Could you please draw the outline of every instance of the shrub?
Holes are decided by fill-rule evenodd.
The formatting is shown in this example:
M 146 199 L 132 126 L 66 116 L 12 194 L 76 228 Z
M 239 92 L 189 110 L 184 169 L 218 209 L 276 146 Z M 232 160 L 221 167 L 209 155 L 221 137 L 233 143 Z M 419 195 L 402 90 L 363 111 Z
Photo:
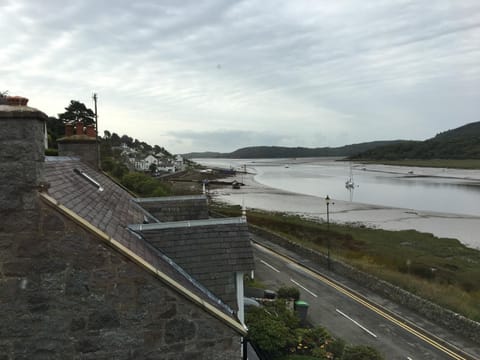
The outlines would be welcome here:
M 283 299 L 292 299 L 295 301 L 299 300 L 300 296 L 300 294 L 299 290 L 295 287 L 286 287 L 286 286 L 278 289 L 277 294 L 278 298 Z
M 363 345 L 359 345 L 355 346 L 346 346 L 342 360 L 383 360 L 383 356 L 375 349 L 369 346 Z
M 47 148 L 46 150 L 45 148 L 45 155 L 48 156 L 58 156 L 58 149 L 51 148 Z
M 249 328 L 249 338 L 262 350 L 273 356 L 277 356 L 281 354 L 288 343 L 289 335 L 289 330 L 285 323 L 281 318 L 273 316 L 271 313 L 267 312 L 265 308 L 251 308 L 246 314 L 246 322 Z

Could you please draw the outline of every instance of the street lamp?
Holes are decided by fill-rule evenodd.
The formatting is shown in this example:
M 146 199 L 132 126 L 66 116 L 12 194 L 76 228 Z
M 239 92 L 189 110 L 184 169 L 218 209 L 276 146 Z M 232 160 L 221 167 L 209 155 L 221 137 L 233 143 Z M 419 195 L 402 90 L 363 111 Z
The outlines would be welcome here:
M 329 271 L 331 269 L 330 254 L 330 243 L 329 224 L 329 213 L 330 197 L 327 195 L 325 199 L 326 203 L 327 211 L 327 265 Z

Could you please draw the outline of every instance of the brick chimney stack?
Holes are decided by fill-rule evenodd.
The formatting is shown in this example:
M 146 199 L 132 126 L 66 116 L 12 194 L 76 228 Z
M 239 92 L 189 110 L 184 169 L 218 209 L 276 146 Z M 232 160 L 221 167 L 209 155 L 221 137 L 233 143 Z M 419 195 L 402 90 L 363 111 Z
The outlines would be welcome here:
M 28 99 L 16 96 L 7 98 L 0 106 L 0 220 L 0 229 L 3 223 L 20 211 L 26 211 L 35 209 L 37 205 L 37 196 L 39 187 L 44 181 L 44 156 L 45 124 L 47 116 L 39 110 L 26 106 Z
M 65 124 L 65 135 L 63 138 L 57 139 L 59 156 L 67 156 L 80 158 L 80 160 L 95 168 L 98 168 L 98 143 L 96 137 L 95 125 L 86 125 L 86 134 L 84 131 L 84 124 L 78 121 L 75 125 L 75 134 L 73 134 L 73 128 L 74 124 Z

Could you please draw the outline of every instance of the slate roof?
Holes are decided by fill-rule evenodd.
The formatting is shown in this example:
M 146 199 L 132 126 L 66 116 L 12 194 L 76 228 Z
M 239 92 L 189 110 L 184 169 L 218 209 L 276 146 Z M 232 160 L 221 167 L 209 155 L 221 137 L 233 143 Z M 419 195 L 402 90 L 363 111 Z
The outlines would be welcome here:
M 149 263 L 199 297 L 219 309 L 226 314 L 232 316 L 232 310 L 204 287 L 198 283 L 184 270 L 163 253 L 127 228 L 128 224 L 142 224 L 147 217 L 150 221 L 156 221 L 153 217 L 136 203 L 131 195 L 105 175 L 93 169 L 76 158 L 66 157 L 45 157 L 45 177 L 50 186 L 47 193 L 58 202 L 94 226 L 107 234 Z M 89 176 L 91 180 L 79 174 L 83 172 Z
M 225 218 L 223 219 L 212 219 L 188 221 L 181 221 L 129 226 L 133 230 L 138 232 L 155 247 L 163 252 L 214 293 L 232 306 L 235 302 L 235 290 L 233 284 L 233 273 L 240 272 L 246 273 L 254 269 L 253 252 L 250 242 L 247 221 L 241 218 Z
M 140 231 L 145 238 L 170 257 L 180 264 L 184 264 L 192 275 L 211 272 L 247 272 L 254 268 L 252 247 L 251 247 L 247 223 L 245 219 L 239 218 L 224 218 L 220 219 L 212 219 L 188 221 L 165 222 L 130 226 L 131 230 Z

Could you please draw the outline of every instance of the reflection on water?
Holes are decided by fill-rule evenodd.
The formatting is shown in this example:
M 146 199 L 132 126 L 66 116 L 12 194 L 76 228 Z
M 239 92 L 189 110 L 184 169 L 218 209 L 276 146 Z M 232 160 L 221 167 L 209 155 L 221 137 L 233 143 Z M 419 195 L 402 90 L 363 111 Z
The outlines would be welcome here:
M 328 195 L 335 199 L 393 207 L 449 213 L 476 215 L 480 215 L 480 172 L 476 171 L 471 172 L 458 170 L 409 168 L 354 164 L 353 171 L 355 187 L 349 189 L 345 187 L 345 182 L 349 176 L 349 163 L 320 159 L 271 159 L 253 160 L 209 159 L 197 159 L 200 163 L 210 166 L 217 166 L 238 168 L 246 166 L 247 171 L 256 173 L 255 180 L 267 186 L 293 192 L 321 197 Z

